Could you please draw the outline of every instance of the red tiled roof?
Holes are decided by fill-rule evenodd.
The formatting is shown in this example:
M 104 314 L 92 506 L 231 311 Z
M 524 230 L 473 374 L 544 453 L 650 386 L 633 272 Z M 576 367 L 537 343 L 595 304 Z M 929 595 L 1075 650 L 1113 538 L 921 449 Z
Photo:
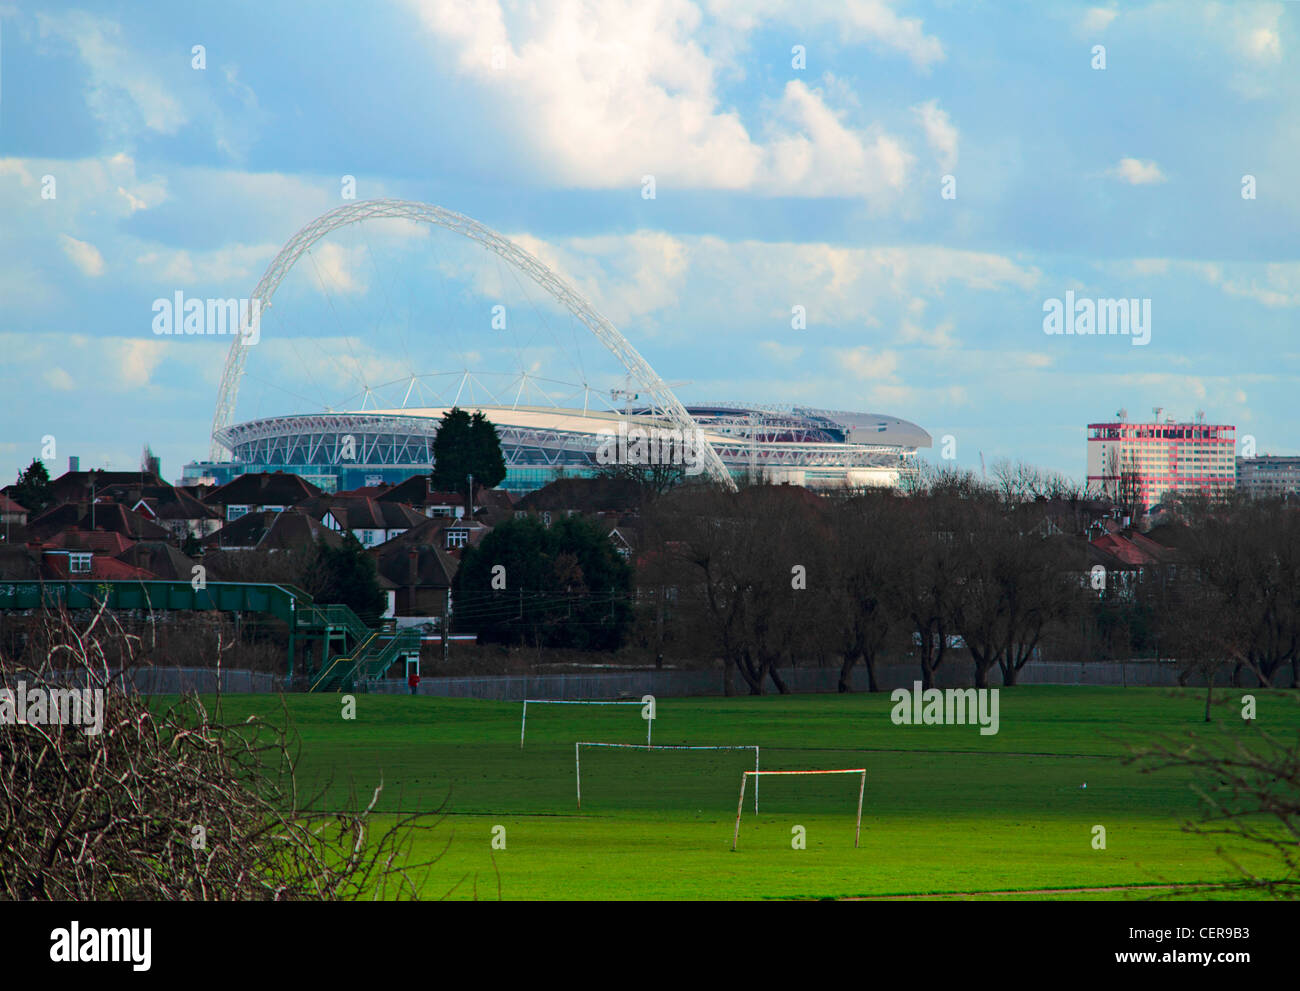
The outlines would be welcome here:
M 92 507 L 75 503 L 63 503 L 28 521 L 29 531 L 38 538 L 49 539 L 61 531 L 76 528 L 84 532 L 109 531 L 120 533 L 134 539 L 171 539 L 171 533 L 165 528 L 117 503 L 97 503 Z
M 1132 540 L 1117 534 L 1107 534 L 1092 541 L 1093 546 L 1115 556 L 1126 564 L 1137 566 L 1142 566 L 1156 563 L 1158 557 L 1140 547 Z
M 148 571 L 104 555 L 93 554 L 90 573 L 69 574 L 69 557 L 62 553 L 44 554 L 42 561 L 42 569 L 43 577 L 62 580 L 98 579 L 109 580 L 157 580 L 157 576 Z
M 45 546 L 50 548 L 74 550 L 86 550 L 117 556 L 130 548 L 135 541 L 117 532 L 98 530 L 86 532 L 74 527 L 56 533 L 45 541 Z

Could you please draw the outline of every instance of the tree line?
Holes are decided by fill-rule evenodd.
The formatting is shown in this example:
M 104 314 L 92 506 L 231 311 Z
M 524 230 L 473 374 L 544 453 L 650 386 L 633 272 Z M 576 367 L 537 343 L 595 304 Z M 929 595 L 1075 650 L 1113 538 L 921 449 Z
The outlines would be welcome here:
M 925 688 L 933 686 L 939 668 L 963 667 L 962 681 L 985 688 L 995 670 L 1003 686 L 1014 686 L 1033 659 L 1092 660 L 1149 657 L 1177 661 L 1182 678 L 1224 676 L 1239 685 L 1247 672 L 1267 687 L 1289 672 L 1292 685 L 1300 683 L 1300 521 L 1293 505 L 1282 500 L 1182 498 L 1173 503 L 1172 521 L 1152 532 L 1154 557 L 1137 568 L 1095 563 L 1102 555 L 1088 542 L 1089 526 L 1110 518 L 1112 529 L 1123 530 L 1125 506 L 1105 506 L 1063 480 L 1003 464 L 986 480 L 966 471 L 930 471 L 903 491 L 881 490 L 816 497 L 797 487 L 757 485 L 733 494 L 708 485 L 683 485 L 650 502 L 645 509 L 637 579 L 640 638 L 662 652 L 716 655 L 750 692 L 786 691 L 780 668 L 814 663 L 839 665 L 839 690 L 848 691 L 854 669 L 863 668 L 870 691 L 878 690 L 876 666 L 884 658 L 910 657 Z

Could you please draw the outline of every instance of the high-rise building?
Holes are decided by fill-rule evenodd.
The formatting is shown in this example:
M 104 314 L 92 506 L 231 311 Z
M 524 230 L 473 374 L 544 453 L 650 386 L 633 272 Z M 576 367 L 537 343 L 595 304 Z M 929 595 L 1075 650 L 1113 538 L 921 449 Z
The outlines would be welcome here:
M 1237 457 L 1237 486 L 1254 498 L 1278 497 L 1289 494 L 1300 493 L 1300 456 L 1273 456 L 1265 454 L 1255 457 Z
M 1115 421 L 1088 424 L 1087 480 L 1090 491 L 1147 510 L 1171 494 L 1195 491 L 1217 496 L 1236 487 L 1235 426 L 1204 423 L 1204 414 L 1198 411 L 1195 422 L 1179 422 L 1163 416 L 1163 408 L 1156 408 L 1153 422 L 1130 422 L 1126 410 L 1120 410 Z

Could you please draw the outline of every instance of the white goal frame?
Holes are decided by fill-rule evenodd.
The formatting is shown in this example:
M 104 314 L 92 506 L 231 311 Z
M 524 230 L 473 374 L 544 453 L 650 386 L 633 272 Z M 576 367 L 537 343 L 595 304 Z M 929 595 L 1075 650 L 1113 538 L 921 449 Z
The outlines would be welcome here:
M 749 777 L 754 776 L 756 792 L 758 785 L 758 778 L 763 775 L 813 775 L 836 774 L 860 774 L 861 779 L 857 812 L 855 839 L 855 848 L 859 847 L 863 800 L 865 791 L 866 768 L 851 769 L 803 770 L 763 771 L 743 771 L 734 835 L 732 851 L 737 850 L 739 828 L 744 805 L 744 796 Z
M 580 741 L 575 743 L 575 772 L 577 807 L 581 811 L 581 786 L 580 751 L 582 747 L 646 750 L 754 750 L 755 769 L 754 773 L 758 773 L 760 768 L 760 749 L 758 745 L 666 745 L 607 743 L 603 742 Z M 758 783 L 756 778 L 754 796 L 755 814 L 759 811 Z
M 568 700 L 546 699 L 524 699 L 523 704 L 523 710 L 521 724 L 520 749 L 524 749 L 524 744 L 526 728 L 527 708 L 529 704 L 595 705 L 633 705 L 642 706 L 649 704 L 641 700 Z M 651 743 L 652 729 L 654 718 L 646 719 L 647 727 L 647 746 Z

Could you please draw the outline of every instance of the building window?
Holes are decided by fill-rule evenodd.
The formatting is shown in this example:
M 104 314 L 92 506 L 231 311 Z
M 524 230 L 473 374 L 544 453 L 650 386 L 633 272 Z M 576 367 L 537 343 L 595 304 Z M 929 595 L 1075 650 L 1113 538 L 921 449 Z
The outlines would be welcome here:
M 247 514 L 249 506 L 239 506 L 233 505 L 227 507 L 227 520 L 230 521 L 236 520 Z
M 447 545 L 449 549 L 462 548 L 466 546 L 468 538 L 468 531 L 457 529 L 447 531 Z
M 72 574 L 87 574 L 91 573 L 93 556 L 91 553 L 72 553 L 69 557 L 69 572 Z

